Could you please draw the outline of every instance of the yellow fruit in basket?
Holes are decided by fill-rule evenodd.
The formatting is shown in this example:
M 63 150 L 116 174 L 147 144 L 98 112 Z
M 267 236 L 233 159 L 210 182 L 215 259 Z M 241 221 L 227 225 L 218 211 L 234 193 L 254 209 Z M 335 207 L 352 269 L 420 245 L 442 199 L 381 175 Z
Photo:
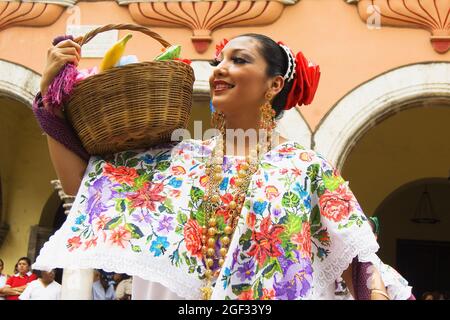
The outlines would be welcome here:
M 128 41 L 132 36 L 132 34 L 128 34 L 125 36 L 113 45 L 106 53 L 101 63 L 100 67 L 100 71 L 104 71 L 114 67 L 119 61 L 123 54 L 125 49 L 126 44 Z

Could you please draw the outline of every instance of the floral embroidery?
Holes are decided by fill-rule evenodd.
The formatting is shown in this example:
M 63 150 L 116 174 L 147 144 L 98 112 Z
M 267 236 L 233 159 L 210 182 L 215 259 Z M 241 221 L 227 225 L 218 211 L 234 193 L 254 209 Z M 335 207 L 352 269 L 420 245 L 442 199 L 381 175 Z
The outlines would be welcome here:
M 362 228 L 366 219 L 349 188 L 338 172 L 319 155 L 293 142 L 287 142 L 275 148 L 264 156 L 247 192 L 244 204 L 229 251 L 214 288 L 218 296 L 228 299 L 302 299 L 312 294 L 314 268 L 327 261 L 336 238 L 348 232 L 349 228 Z M 162 147 L 139 152 L 123 152 L 104 158 L 92 157 L 84 178 L 82 187 L 64 228 L 63 240 L 68 254 L 99 250 L 105 255 L 111 247 L 111 260 L 121 250 L 127 253 L 145 255 L 155 260 L 145 268 L 152 268 L 158 264 L 159 259 L 166 259 L 173 268 L 182 268 L 185 273 L 194 275 L 202 282 L 205 267 L 202 252 L 202 237 L 203 227 L 206 223 L 202 204 L 208 177 L 205 173 L 205 164 L 214 145 L 213 139 L 203 142 L 189 140 L 172 147 Z M 225 157 L 223 166 L 224 178 L 220 184 L 222 207 L 218 210 L 217 231 L 222 233 L 229 218 L 226 208 L 232 199 L 235 178 L 241 163 L 240 158 Z M 220 250 L 221 245 L 217 241 L 215 250 Z M 212 269 L 220 270 L 216 261 Z

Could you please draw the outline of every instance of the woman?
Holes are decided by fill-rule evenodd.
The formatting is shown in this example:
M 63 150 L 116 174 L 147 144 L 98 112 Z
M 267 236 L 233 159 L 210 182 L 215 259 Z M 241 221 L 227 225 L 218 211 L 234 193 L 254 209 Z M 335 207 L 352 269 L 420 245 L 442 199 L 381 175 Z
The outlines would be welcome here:
M 4 290 L 2 290 L 5 285 L 8 278 L 7 275 L 6 275 L 2 273 L 4 268 L 4 263 L 2 259 L 0 259 L 0 300 L 5 300 L 5 296 L 2 291 Z
M 37 96 L 34 109 L 42 128 L 52 137 L 48 137 L 51 158 L 66 193 L 77 195 L 72 211 L 64 225 L 43 248 L 35 264 L 35 268 L 58 267 L 99 268 L 133 275 L 133 299 L 332 299 L 334 295 L 334 281 L 342 276 L 355 296 L 360 298 L 387 299 L 383 283 L 367 288 L 366 265 L 377 266 L 380 262 L 375 253 L 378 247 L 366 218 L 348 186 L 339 174 L 324 158 L 294 142 L 281 138 L 277 142 L 274 118 L 295 105 L 310 104 L 316 90 L 319 76 L 318 67 L 307 61 L 301 53 L 294 55 L 289 48 L 262 35 L 247 34 L 218 45 L 214 70 L 210 78 L 212 102 L 215 108 L 214 123 L 220 134 L 204 141 L 190 140 L 133 152 L 123 152 L 107 158 L 93 157 L 88 161 L 84 154 L 67 141 L 76 141 L 60 122 L 47 119 L 41 97 Z M 80 47 L 71 41 L 63 41 L 50 50 L 41 88 L 43 94 L 64 62 L 78 62 Z M 240 128 L 257 134 L 240 140 L 234 135 Z M 49 125 L 51 121 L 58 122 L 58 130 Z
M 26 257 L 22 257 L 17 261 L 15 272 L 17 269 L 17 273 L 7 279 L 5 287 L 2 288 L 2 294 L 6 295 L 6 300 L 19 300 L 19 297 L 25 289 L 29 283 L 37 279 L 37 276 L 31 272 L 31 263 L 30 259 Z

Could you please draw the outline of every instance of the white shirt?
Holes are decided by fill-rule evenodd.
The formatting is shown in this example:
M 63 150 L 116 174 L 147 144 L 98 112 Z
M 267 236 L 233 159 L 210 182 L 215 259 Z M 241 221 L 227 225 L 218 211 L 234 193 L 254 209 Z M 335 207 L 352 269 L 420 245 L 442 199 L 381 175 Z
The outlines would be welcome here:
M 61 285 L 55 281 L 54 281 L 45 287 L 41 280 L 37 279 L 29 283 L 23 293 L 19 296 L 19 300 L 60 300 L 61 290 Z
M 114 287 L 113 285 L 109 285 L 106 291 L 105 290 L 102 285 L 99 279 L 93 283 L 93 288 L 92 286 L 93 292 L 93 300 L 115 300 L 115 292 Z
M 4 287 L 6 283 L 7 279 L 7 277 L 5 275 L 1 274 L 0 275 L 0 288 Z M 4 296 L 0 296 L 0 300 L 5 300 L 5 297 Z
M 133 276 L 132 283 L 132 299 L 135 300 L 182 300 L 184 299 L 168 288 L 157 282 L 148 281 L 141 278 L 137 276 Z

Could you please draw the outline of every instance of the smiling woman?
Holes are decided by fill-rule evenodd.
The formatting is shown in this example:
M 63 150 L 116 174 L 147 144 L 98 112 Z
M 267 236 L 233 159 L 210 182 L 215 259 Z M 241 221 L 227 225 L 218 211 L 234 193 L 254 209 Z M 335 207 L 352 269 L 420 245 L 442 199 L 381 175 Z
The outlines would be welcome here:
M 95 268 L 133 275 L 133 299 L 332 299 L 334 295 L 334 282 L 342 276 L 357 299 L 386 298 L 384 286 L 379 281 L 367 282 L 367 271 L 374 270 L 382 263 L 375 254 L 378 247 L 366 217 L 346 182 L 325 158 L 295 142 L 279 138 L 275 130 L 275 117 L 295 106 L 309 104 L 315 95 L 320 75 L 319 67 L 306 59 L 301 52 L 295 55 L 288 47 L 263 35 L 247 34 L 221 43 L 217 49 L 215 67 L 210 78 L 212 102 L 216 110 L 213 118 L 218 135 L 204 141 L 192 139 L 142 150 L 124 152 L 106 157 L 91 157 L 88 163 L 49 137 L 49 148 L 60 179 L 77 191 L 77 196 L 66 222 L 42 249 L 34 268 L 58 267 Z M 256 140 L 244 135 L 243 130 L 252 131 Z M 37 96 L 35 108 L 45 108 Z M 68 40 L 61 47 L 77 47 Z M 75 173 L 86 168 L 83 178 Z M 69 170 L 71 165 L 78 170 Z

